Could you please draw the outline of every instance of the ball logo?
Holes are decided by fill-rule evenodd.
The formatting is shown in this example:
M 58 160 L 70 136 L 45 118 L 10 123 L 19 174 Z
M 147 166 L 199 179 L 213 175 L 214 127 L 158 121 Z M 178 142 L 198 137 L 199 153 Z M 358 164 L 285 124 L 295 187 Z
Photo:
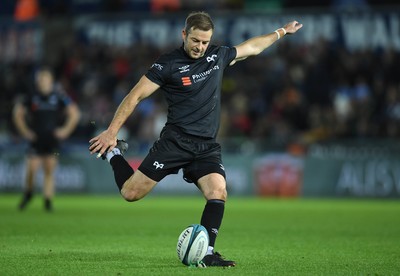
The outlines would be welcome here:
M 178 241 L 177 250 L 178 256 L 180 256 L 182 248 L 183 243 L 185 239 L 189 234 L 190 236 L 190 232 L 192 232 L 188 229 L 186 229 L 183 233 L 181 238 Z

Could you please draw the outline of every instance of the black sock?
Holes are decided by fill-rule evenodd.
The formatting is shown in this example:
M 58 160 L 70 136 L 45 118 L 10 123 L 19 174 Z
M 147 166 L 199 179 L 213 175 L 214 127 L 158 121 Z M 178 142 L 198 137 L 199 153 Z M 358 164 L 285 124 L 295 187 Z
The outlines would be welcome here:
M 201 221 L 201 225 L 202 225 L 207 229 L 209 236 L 209 246 L 215 247 L 214 246 L 215 242 L 219 229 L 221 225 L 224 213 L 225 202 L 222 200 L 216 199 L 212 199 L 214 200 L 208 200 L 205 206 L 202 216 Z
M 32 198 L 33 194 L 33 191 L 31 190 L 26 190 L 23 195 L 23 197 L 19 205 L 19 207 L 21 210 L 26 208 L 27 204 L 29 203 Z
M 50 198 L 45 198 L 44 201 L 44 206 L 47 211 L 52 211 L 52 202 Z
M 33 195 L 33 191 L 31 190 L 26 190 L 24 193 L 24 200 L 29 200 L 31 199 Z
M 126 180 L 130 178 L 133 175 L 134 171 L 127 161 L 124 159 L 122 155 L 115 155 L 110 159 L 110 163 L 113 169 L 116 183 L 120 191 L 121 191 L 122 187 Z

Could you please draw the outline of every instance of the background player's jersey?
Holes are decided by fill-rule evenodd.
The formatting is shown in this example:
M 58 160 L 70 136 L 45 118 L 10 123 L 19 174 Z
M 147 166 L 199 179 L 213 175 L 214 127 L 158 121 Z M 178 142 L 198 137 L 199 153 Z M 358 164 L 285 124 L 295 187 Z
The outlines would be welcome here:
M 46 96 L 36 93 L 29 97 L 24 98 L 22 103 L 26 108 L 28 113 L 27 116 L 27 120 L 29 125 L 32 129 L 38 136 L 53 135 L 54 130 L 62 123 L 65 116 L 64 110 L 67 105 L 71 104 L 71 99 L 67 95 L 62 92 L 55 90 Z
M 150 80 L 160 85 L 168 104 L 168 116 L 166 125 L 174 125 L 180 128 L 183 132 L 194 135 L 211 138 L 215 138 L 219 129 L 221 88 L 223 71 L 236 56 L 236 49 L 232 47 L 216 46 L 210 45 L 202 58 L 197 59 L 193 59 L 188 56 L 182 47 L 160 57 L 152 66 L 146 75 Z

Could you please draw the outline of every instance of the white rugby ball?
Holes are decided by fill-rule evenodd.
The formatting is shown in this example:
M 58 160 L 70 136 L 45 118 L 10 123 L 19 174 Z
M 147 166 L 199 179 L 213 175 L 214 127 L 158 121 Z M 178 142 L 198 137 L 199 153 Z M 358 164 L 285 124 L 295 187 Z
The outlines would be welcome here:
M 207 230 L 202 225 L 198 224 L 192 224 L 183 230 L 178 239 L 177 248 L 177 253 L 178 257 L 182 263 L 188 266 L 198 264 L 204 257 L 206 255 L 209 243 L 209 238 Z

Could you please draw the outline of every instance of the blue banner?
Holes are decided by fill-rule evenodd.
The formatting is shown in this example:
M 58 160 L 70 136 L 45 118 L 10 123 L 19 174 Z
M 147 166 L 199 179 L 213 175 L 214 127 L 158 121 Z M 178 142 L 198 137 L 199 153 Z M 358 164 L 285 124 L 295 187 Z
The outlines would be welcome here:
M 309 13 L 287 14 L 263 14 L 219 15 L 213 16 L 216 27 L 213 38 L 214 42 L 229 46 L 238 44 L 251 37 L 271 32 L 276 29 L 293 20 L 297 20 L 304 25 L 303 29 L 290 39 L 291 43 L 308 44 L 316 42 L 322 39 L 338 46 L 342 46 L 350 50 L 390 48 L 400 51 L 400 12 L 370 12 L 368 13 L 354 13 L 348 14 L 326 13 L 313 14 Z M 76 21 L 75 25 L 81 39 L 89 43 L 101 43 L 121 47 L 128 47 L 136 43 L 147 44 L 160 48 L 179 45 L 181 41 L 181 32 L 184 25 L 185 13 L 178 16 L 117 17 L 84 17 Z

